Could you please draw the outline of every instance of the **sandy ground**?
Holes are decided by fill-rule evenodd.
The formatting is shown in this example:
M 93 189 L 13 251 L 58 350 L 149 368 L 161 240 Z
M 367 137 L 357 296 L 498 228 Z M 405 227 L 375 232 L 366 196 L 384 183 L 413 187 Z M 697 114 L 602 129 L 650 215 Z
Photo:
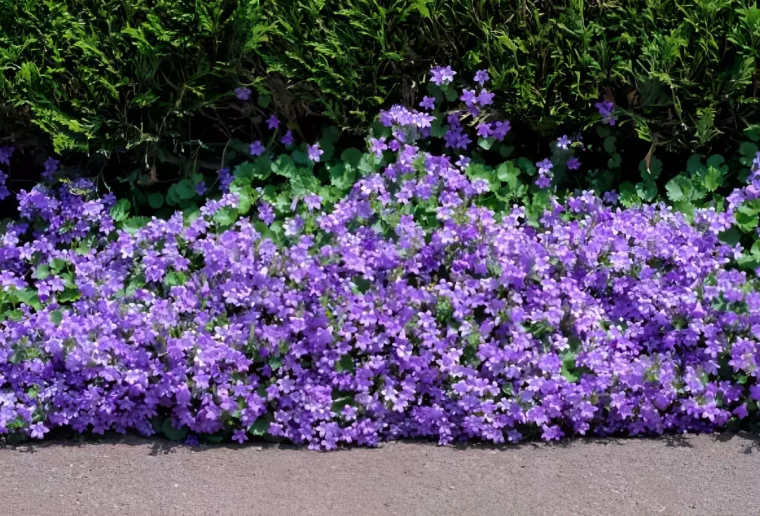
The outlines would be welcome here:
M 360 449 L 323 453 L 274 445 L 256 445 L 189 448 L 164 441 L 127 437 L 75 444 L 55 442 L 1 449 L 0 515 L 48 516 L 172 515 L 479 515 L 641 515 L 645 514 L 702 515 L 760 515 L 760 438 L 742 434 L 651 439 L 571 440 L 559 445 L 532 444 L 504 447 L 440 447 L 426 443 L 403 442 L 387 444 L 378 449 Z

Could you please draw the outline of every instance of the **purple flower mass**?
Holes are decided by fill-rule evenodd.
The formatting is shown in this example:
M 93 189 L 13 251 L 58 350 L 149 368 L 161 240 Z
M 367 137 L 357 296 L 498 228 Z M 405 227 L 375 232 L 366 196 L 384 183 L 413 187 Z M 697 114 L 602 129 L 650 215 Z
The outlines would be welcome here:
M 251 97 L 252 92 L 249 88 L 243 87 L 239 87 L 234 90 L 235 92 L 236 97 L 240 100 L 244 101 L 248 101 Z
M 374 446 L 386 439 L 433 438 L 443 445 L 462 440 L 516 442 L 534 435 L 553 441 L 568 435 L 651 435 L 685 431 L 712 432 L 740 419 L 757 418 L 760 395 L 760 280 L 733 266 L 740 251 L 720 240 L 743 203 L 760 197 L 755 169 L 724 211 L 697 207 L 687 216 L 663 204 L 641 204 L 625 210 L 616 206 L 617 193 L 578 192 L 559 199 L 544 190 L 545 208 L 537 214 L 520 205 L 494 212 L 488 179 L 468 176 L 483 166 L 463 154 L 439 155 L 424 150 L 416 141 L 431 124 L 426 114 L 396 106 L 380 115 L 391 129 L 396 155 L 387 152 L 375 171 L 369 166 L 344 196 L 327 189 L 288 198 L 273 197 L 225 169 L 219 170 L 221 197 L 208 199 L 191 218 L 179 211 L 166 220 L 153 217 L 128 226 L 115 217 L 115 197 L 98 197 L 94 185 L 85 180 L 38 186 L 17 195 L 20 219 L 3 226 L 0 236 L 0 304 L 9 316 L 0 321 L 0 435 L 18 434 L 39 440 L 55 429 L 155 433 L 161 421 L 191 434 L 186 443 L 197 444 L 197 436 L 213 435 L 244 442 L 250 434 L 286 439 L 318 450 L 348 445 Z M 468 136 L 454 113 L 444 140 L 456 149 Z M 553 163 L 548 158 L 537 163 L 540 182 L 550 187 Z M 317 162 L 323 153 L 317 144 L 308 146 L 309 158 Z M 508 122 L 490 129 L 508 132 Z

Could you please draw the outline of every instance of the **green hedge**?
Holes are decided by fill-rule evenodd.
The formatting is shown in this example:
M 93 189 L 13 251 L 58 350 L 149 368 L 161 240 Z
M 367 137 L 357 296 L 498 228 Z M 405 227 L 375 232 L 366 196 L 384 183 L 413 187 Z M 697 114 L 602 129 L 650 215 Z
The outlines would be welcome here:
M 36 123 L 53 136 L 57 149 L 108 150 L 158 141 L 187 141 L 199 139 L 196 119 L 218 131 L 201 133 L 206 140 L 228 136 L 225 124 L 238 113 L 229 106 L 231 89 L 243 82 L 271 95 L 274 107 L 294 124 L 319 114 L 344 127 L 359 127 L 385 105 L 418 98 L 424 74 L 432 64 L 450 64 L 460 71 L 488 67 L 501 107 L 508 116 L 544 133 L 583 127 L 596 117 L 592 104 L 602 96 L 614 100 L 640 138 L 674 149 L 709 144 L 721 136 L 729 139 L 757 120 L 758 54 L 760 50 L 760 11 L 749 0 L 614 0 L 606 2 L 502 0 L 229 0 L 187 2 L 174 0 L 0 0 L 0 92 L 8 104 L 30 106 Z
M 0 92 L 8 104 L 31 106 L 35 122 L 52 136 L 56 149 L 101 150 L 111 151 L 169 139 L 192 139 L 192 115 L 217 108 L 246 70 L 242 67 L 251 16 L 249 3 L 236 0 L 197 1 L 163 0 L 0 0 Z

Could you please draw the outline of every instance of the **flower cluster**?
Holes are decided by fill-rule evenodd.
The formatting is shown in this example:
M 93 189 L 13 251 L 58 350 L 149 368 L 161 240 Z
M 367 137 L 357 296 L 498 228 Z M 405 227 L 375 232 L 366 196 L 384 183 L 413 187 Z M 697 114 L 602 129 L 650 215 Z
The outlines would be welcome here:
M 10 146 L 6 146 L 4 147 L 0 147 L 0 164 L 10 165 L 10 159 L 15 149 L 14 147 Z M 4 199 L 10 195 L 10 191 L 8 190 L 7 183 L 8 175 L 1 170 L 0 171 L 0 200 Z
M 759 158 L 746 187 L 729 196 L 726 212 L 697 208 L 688 217 L 661 204 L 619 209 L 616 195 L 581 192 L 559 200 L 542 190 L 547 208 L 535 218 L 524 206 L 495 211 L 488 203 L 490 183 L 467 153 L 471 140 L 464 126 L 469 117 L 480 138 L 504 139 L 511 128 L 508 121 L 490 121 L 480 110 L 492 101 L 483 88 L 489 73 L 479 70 L 474 79 L 482 90 L 460 95 L 467 110 L 447 112 L 441 127 L 434 97 L 426 97 L 418 110 L 395 106 L 379 115 L 385 132 L 368 138 L 369 153 L 360 158 L 363 175 L 342 198 L 311 193 L 276 203 L 226 167 L 218 172 L 219 198 L 210 197 L 195 215 L 178 212 L 167 220 L 125 221 L 114 196 L 99 197 L 87 180 L 68 181 L 18 194 L 21 220 L 8 224 L 0 235 L 0 432 L 42 438 L 56 426 L 100 433 L 110 430 L 169 433 L 197 445 L 199 435 L 221 436 L 241 442 L 264 434 L 321 449 L 406 437 L 433 438 L 444 444 L 458 440 L 515 441 L 536 436 L 551 441 L 568 434 L 629 435 L 715 430 L 758 415 L 760 350 L 760 284 L 731 265 L 742 251 L 720 241 L 742 203 L 760 198 Z M 420 142 L 434 131 L 459 158 L 424 151 Z M 537 163 L 539 188 L 550 187 L 558 155 Z M 456 72 L 440 67 L 432 70 L 432 82 L 448 88 Z M 326 151 L 317 143 L 302 147 L 306 159 L 319 163 Z M 581 144 L 564 136 L 555 145 L 564 151 Z M 268 151 L 259 140 L 250 145 L 250 154 L 260 156 Z M 576 170 L 581 162 L 565 151 L 567 169 Z M 516 180 L 509 167 L 497 171 L 507 182 Z M 598 109 L 613 125 L 612 104 Z M 280 122 L 274 115 L 267 122 L 269 130 L 279 130 Z M 45 167 L 52 177 L 59 163 L 48 162 Z M 198 195 L 208 194 L 203 182 L 195 184 Z M 290 130 L 281 141 L 293 145 Z
M 760 291 L 745 274 L 727 267 L 737 252 L 717 237 L 732 224 L 732 214 L 696 209 L 692 221 L 661 204 L 622 210 L 587 192 L 551 203 L 536 227 L 518 206 L 501 215 L 479 205 L 482 180 L 468 180 L 466 159 L 457 165 L 448 157 L 423 152 L 410 143 L 400 144 L 395 160 L 357 182 L 346 197 L 332 204 L 312 194 L 282 221 L 288 242 L 279 246 L 268 235 L 264 201 L 249 217 L 233 188 L 219 200 L 208 200 L 197 218 L 154 219 L 138 230 L 119 226 L 111 215 L 115 199 L 96 197 L 86 182 L 73 182 L 51 189 L 40 186 L 18 196 L 23 220 L 9 225 L 0 242 L 0 300 L 8 311 L 0 327 L 0 433 L 21 432 L 40 439 L 53 427 L 67 426 L 79 431 L 135 430 L 151 435 L 155 416 L 167 416 L 172 428 L 231 437 L 240 442 L 264 433 L 325 450 L 346 444 L 375 445 L 382 439 L 429 436 L 444 444 L 461 439 L 516 441 L 533 436 L 556 440 L 566 434 L 650 434 L 721 429 L 730 419 L 757 418 L 760 310 Z M 217 216 L 230 210 L 242 216 L 232 223 Z M 550 163 L 539 164 L 547 176 Z
M 617 121 L 617 117 L 612 114 L 614 109 L 614 105 L 612 102 L 604 100 L 596 103 L 595 106 L 602 117 L 604 122 L 611 126 L 615 126 Z

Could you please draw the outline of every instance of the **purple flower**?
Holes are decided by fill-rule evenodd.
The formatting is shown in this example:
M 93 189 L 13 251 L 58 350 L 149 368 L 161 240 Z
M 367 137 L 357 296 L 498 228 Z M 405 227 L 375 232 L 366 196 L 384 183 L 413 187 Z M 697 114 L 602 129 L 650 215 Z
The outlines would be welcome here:
M 539 173 L 545 173 L 550 171 L 553 167 L 553 165 L 551 161 L 547 158 L 537 163 L 536 164 L 539 170 Z
M 54 176 L 58 169 L 61 162 L 51 157 L 49 157 L 44 164 L 44 170 L 42 174 L 43 180 L 48 181 L 52 181 Z
M 259 140 L 257 140 L 250 144 L 249 153 L 253 156 L 260 156 L 264 153 L 266 149 L 265 148 Z
M 741 404 L 732 411 L 732 414 L 736 415 L 738 419 L 742 420 L 748 416 L 748 410 L 746 404 Z
M 30 437 L 37 439 L 43 439 L 45 434 L 49 432 L 49 429 L 41 423 L 35 423 L 30 426 Z
M 541 175 L 536 179 L 535 183 L 538 187 L 543 189 L 547 188 L 551 186 L 552 179 L 550 175 L 546 174 L 548 175 Z
M 577 170 L 581 167 L 581 162 L 574 156 L 573 156 L 568 159 L 567 164 L 567 168 L 570 170 Z
M 559 148 L 567 150 L 570 144 L 571 144 L 571 140 L 566 136 L 568 135 L 563 135 L 563 136 L 557 139 L 557 144 Z
M 235 430 L 233 433 L 232 439 L 240 444 L 248 440 L 247 434 L 245 430 Z
M 230 186 L 234 179 L 234 176 L 230 172 L 229 168 L 223 168 L 218 171 L 219 189 L 223 192 L 227 192 Z
M 612 102 L 604 100 L 606 101 L 597 102 L 595 105 L 603 119 L 604 122 L 612 126 L 615 126 L 617 118 L 611 114 L 614 108 L 614 104 Z
M 450 66 L 442 67 L 438 66 L 431 69 L 432 78 L 431 79 L 432 82 L 439 86 L 449 84 L 454 81 L 453 80 L 455 73 Z
M 260 201 L 258 208 L 258 216 L 268 227 L 274 222 L 275 218 L 275 214 L 273 209 L 271 205 L 264 201 Z
M 473 105 L 478 99 L 477 95 L 476 95 L 474 90 L 464 89 L 461 96 L 460 95 L 460 100 L 469 106 Z
M 268 129 L 272 130 L 276 130 L 279 127 L 280 123 L 279 119 L 277 118 L 275 114 L 272 114 L 267 120 L 267 125 Z
M 320 147 L 318 142 L 313 145 L 307 145 L 307 151 L 308 157 L 311 161 L 315 162 L 319 162 L 321 156 L 325 153 Z
M 309 211 L 312 211 L 320 209 L 322 201 L 321 196 L 314 194 L 309 194 L 304 197 L 304 201 Z
M 239 87 L 235 89 L 235 93 L 238 99 L 243 101 L 247 101 L 250 99 L 252 91 L 248 88 L 244 87 Z
M 0 171 L 0 201 L 6 198 L 10 195 L 10 191 L 7 187 L 6 183 L 8 175 Z
M 422 101 L 420 102 L 419 106 L 425 109 L 430 110 L 434 109 L 435 107 L 435 98 L 433 97 L 428 96 L 424 96 Z
M 281 143 L 287 146 L 291 146 L 294 142 L 294 138 L 292 133 L 289 129 L 282 138 Z
M 502 142 L 511 129 L 510 121 L 496 121 L 491 126 L 491 132 L 493 137 Z
M 386 139 L 385 137 L 381 137 L 377 139 L 373 138 L 369 138 L 369 150 L 375 154 L 377 158 L 381 158 L 383 151 L 388 150 L 388 145 L 385 143 Z
M 474 78 L 474 81 L 482 86 L 491 79 L 490 78 L 490 77 L 487 70 L 484 69 L 476 71 Z
M 0 148 L 0 164 L 10 165 L 10 160 L 12 155 L 16 148 L 12 146 L 5 146 Z
M 547 440 L 559 440 L 565 435 L 558 425 L 549 426 L 545 424 L 541 426 L 543 430 L 542 435 L 542 439 Z
M 207 192 L 207 188 L 204 181 L 199 181 L 195 186 L 195 191 L 198 196 L 202 196 Z
M 486 106 L 492 104 L 495 94 L 494 94 L 484 89 L 483 88 L 477 98 L 477 102 L 482 106 Z
M 482 123 L 477 126 L 477 135 L 482 138 L 487 138 L 489 137 L 491 133 L 491 129 L 489 124 L 487 123 Z
M 750 386 L 750 399 L 757 401 L 760 401 L 760 384 L 756 384 L 758 385 L 754 385 Z

